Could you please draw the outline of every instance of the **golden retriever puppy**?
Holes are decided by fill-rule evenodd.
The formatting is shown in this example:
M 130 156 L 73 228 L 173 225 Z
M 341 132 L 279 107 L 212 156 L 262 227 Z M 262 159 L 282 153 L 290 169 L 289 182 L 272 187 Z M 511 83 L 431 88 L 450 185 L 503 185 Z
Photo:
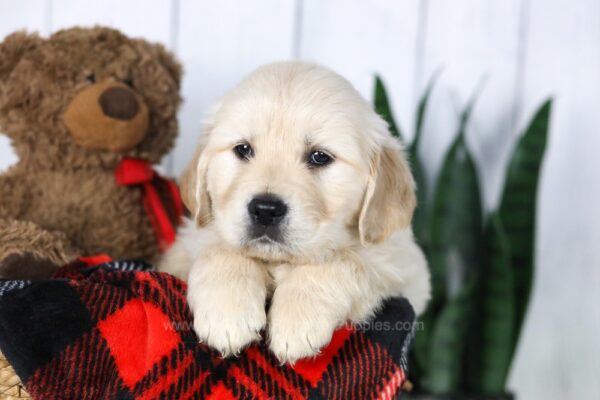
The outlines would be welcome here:
M 323 67 L 299 62 L 289 62 L 262 66 L 223 98 L 208 118 L 197 152 L 181 179 L 182 197 L 193 216 L 178 233 L 178 239 L 162 260 L 159 269 L 187 280 L 189 285 L 188 300 L 194 316 L 194 328 L 200 339 L 226 356 L 236 354 L 266 330 L 271 350 L 283 362 L 291 362 L 317 354 L 330 340 L 334 329 L 347 322 L 364 322 L 375 312 L 384 298 L 402 295 L 409 299 L 417 313 L 423 312 L 430 294 L 429 272 L 422 252 L 414 242 L 410 224 L 416 200 L 412 175 L 399 143 L 391 137 L 386 124 L 346 80 Z M 270 309 L 264 307 L 270 297 Z

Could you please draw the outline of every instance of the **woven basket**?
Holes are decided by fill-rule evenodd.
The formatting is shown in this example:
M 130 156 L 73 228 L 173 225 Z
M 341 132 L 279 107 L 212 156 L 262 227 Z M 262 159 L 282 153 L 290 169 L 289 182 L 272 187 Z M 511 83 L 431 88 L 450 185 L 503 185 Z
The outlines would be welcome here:
M 0 352 L 0 400 L 32 399 L 26 391 L 19 378 L 10 364 L 1 351 Z

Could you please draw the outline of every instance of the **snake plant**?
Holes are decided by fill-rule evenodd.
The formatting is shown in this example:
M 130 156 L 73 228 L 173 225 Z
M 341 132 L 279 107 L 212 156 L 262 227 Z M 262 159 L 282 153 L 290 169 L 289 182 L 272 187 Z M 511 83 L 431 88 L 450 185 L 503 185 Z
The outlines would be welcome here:
M 434 395 L 503 395 L 506 391 L 506 381 L 527 309 L 534 273 L 534 256 L 536 200 L 540 169 L 545 151 L 552 100 L 545 101 L 537 111 L 513 150 L 506 174 L 501 198 L 498 208 L 486 214 L 482 206 L 478 170 L 464 137 L 476 100 L 471 100 L 460 116 L 456 137 L 446 154 L 432 196 L 427 191 L 419 149 L 426 109 L 436 79 L 432 79 L 420 101 L 416 117 L 416 130 L 411 143 L 405 143 L 417 185 L 418 206 L 413 221 L 413 229 L 428 258 L 432 277 L 432 299 L 426 311 L 421 317 L 410 357 L 410 378 L 418 392 Z M 395 122 L 383 81 L 376 76 L 375 87 L 375 108 L 389 124 L 392 134 L 402 141 L 406 140 Z

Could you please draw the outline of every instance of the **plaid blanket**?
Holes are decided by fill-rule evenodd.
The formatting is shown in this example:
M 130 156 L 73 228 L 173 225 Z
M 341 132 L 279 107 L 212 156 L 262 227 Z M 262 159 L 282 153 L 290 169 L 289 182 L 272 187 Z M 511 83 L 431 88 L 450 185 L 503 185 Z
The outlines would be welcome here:
M 151 271 L 150 265 L 132 261 L 109 262 L 94 266 L 79 261 L 61 269 L 56 279 L 44 281 L 6 281 L 0 284 L 0 347 L 33 397 L 37 399 L 279 399 L 394 399 L 405 379 L 407 347 L 412 336 L 414 314 L 406 299 L 390 299 L 372 322 L 359 327 L 344 327 L 335 333 L 330 344 L 317 359 L 300 361 L 293 366 L 279 364 L 263 342 L 249 347 L 239 357 L 223 359 L 215 352 L 198 342 L 191 325 L 192 318 L 186 303 L 186 284 L 169 275 Z

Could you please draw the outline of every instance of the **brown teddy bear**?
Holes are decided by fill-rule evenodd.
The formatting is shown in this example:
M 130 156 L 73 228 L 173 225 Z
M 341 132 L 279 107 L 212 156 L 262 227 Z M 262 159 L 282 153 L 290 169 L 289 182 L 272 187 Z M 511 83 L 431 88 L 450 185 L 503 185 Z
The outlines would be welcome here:
M 171 54 L 161 45 L 127 37 L 114 29 L 97 27 L 88 29 L 74 28 L 57 32 L 47 39 L 21 32 L 10 35 L 0 45 L 0 132 L 8 135 L 19 158 L 18 163 L 0 176 L 0 277 L 21 278 L 48 276 L 54 268 L 78 257 L 104 253 L 114 258 L 155 260 L 162 245 L 171 241 L 180 211 L 177 191 L 171 183 L 158 177 L 148 166 L 160 161 L 173 145 L 178 130 L 176 115 L 180 100 L 181 67 Z

